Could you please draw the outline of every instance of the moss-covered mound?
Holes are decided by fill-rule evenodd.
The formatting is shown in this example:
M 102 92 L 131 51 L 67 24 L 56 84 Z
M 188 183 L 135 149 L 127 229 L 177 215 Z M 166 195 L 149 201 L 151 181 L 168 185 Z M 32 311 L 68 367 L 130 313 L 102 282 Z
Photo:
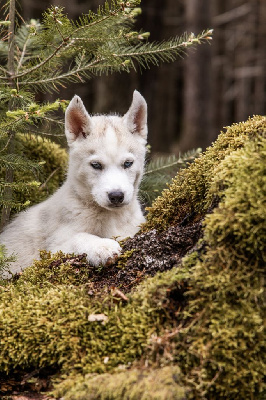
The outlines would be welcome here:
M 256 116 L 243 123 L 235 124 L 227 128 L 225 132 L 221 133 L 215 143 L 197 158 L 188 168 L 181 170 L 173 180 L 169 188 L 163 191 L 162 196 L 157 198 L 149 209 L 149 213 L 147 217 L 147 222 L 144 226 L 145 230 L 156 228 L 160 230 L 166 229 L 169 225 L 179 223 L 185 219 L 196 220 L 205 215 L 215 198 L 209 195 L 209 189 L 213 179 L 217 165 L 232 152 L 244 146 L 249 140 L 253 140 L 259 135 L 265 134 L 265 117 L 261 116 Z
M 70 400 L 91 399 L 222 399 L 262 399 L 265 352 L 263 337 L 263 269 L 265 265 L 266 217 L 266 118 L 255 117 L 249 121 L 228 128 L 202 156 L 176 177 L 172 184 L 155 203 L 151 209 L 143 233 L 125 244 L 126 252 L 116 267 L 120 274 L 122 288 L 117 287 L 120 279 L 114 279 L 114 268 L 108 276 L 108 269 L 93 271 L 84 261 L 83 256 L 71 256 L 43 254 L 43 260 L 27 270 L 17 279 L 0 286 L 0 371 L 7 381 L 12 375 L 50 368 L 59 373 L 60 384 L 55 384 L 54 395 Z M 143 275 L 155 275 L 133 285 L 127 270 L 139 265 Z M 189 246 L 181 246 L 179 238 L 182 232 L 184 241 L 188 232 L 194 237 Z M 169 263 L 171 269 L 155 274 L 162 266 Z M 99 277 L 105 278 L 106 287 L 98 285 Z M 130 290 L 125 295 L 122 289 L 129 284 Z M 189 249 L 190 251 L 181 264 L 180 259 Z

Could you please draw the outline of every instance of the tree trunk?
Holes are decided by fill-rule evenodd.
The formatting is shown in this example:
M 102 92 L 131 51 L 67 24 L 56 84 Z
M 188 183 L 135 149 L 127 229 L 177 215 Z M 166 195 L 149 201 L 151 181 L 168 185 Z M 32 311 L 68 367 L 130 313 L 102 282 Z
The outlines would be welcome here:
M 8 45 L 9 49 L 8 56 L 7 68 L 10 75 L 9 85 L 11 90 L 15 85 L 13 78 L 14 72 L 14 47 L 15 45 L 14 40 L 15 18 L 15 0 L 10 0 L 9 7 L 9 19 L 10 23 L 8 31 Z M 11 207 L 7 205 L 6 207 L 3 207 L 1 218 L 0 230 L 2 230 L 9 220 L 10 217 Z M 7 149 L 7 153 L 12 154 L 14 151 L 14 145 L 15 133 L 11 128 L 9 132 L 8 144 Z M 5 177 L 5 182 L 10 185 L 13 183 L 14 177 L 14 173 L 12 168 L 7 167 Z M 8 202 L 12 201 L 12 186 L 7 186 L 4 191 L 3 195 L 4 201 Z M 12 110 L 13 106 L 13 102 L 11 99 L 9 102 L 9 110 Z
M 201 147 L 205 148 L 210 143 L 212 136 L 212 124 L 211 95 L 211 47 L 206 45 L 198 47 L 196 50 L 189 50 L 184 69 L 184 109 L 183 130 L 180 142 L 180 148 L 182 151 L 194 148 Z M 186 0 L 185 5 L 185 16 L 187 23 L 187 32 L 192 32 L 196 33 L 210 27 L 211 23 L 210 10 L 210 2 L 206 1 L 190 0 Z

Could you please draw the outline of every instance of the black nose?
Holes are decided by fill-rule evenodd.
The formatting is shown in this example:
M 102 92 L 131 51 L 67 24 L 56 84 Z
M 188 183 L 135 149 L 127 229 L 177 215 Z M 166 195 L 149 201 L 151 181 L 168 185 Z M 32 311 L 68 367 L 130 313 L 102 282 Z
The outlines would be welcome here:
M 124 199 L 124 193 L 120 191 L 116 191 L 108 193 L 108 197 L 109 199 L 112 204 L 117 205 L 122 203 Z

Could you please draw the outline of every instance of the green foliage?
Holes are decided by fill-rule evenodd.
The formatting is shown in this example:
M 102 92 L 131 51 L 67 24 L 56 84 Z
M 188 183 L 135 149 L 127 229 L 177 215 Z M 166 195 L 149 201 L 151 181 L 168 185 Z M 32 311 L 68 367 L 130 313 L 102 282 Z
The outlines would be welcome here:
M 127 71 L 134 67 L 135 61 L 145 68 L 152 63 L 157 65 L 159 61 L 173 61 L 188 48 L 209 39 L 212 31 L 206 31 L 196 37 L 192 35 L 186 35 L 181 38 L 174 38 L 159 44 L 141 43 L 148 35 L 141 32 L 137 32 L 132 30 L 136 15 L 140 12 L 136 6 L 141 2 L 137 1 L 128 2 L 126 7 L 119 1 L 111 1 L 98 8 L 97 13 L 90 12 L 75 21 L 70 20 L 64 12 L 63 8 L 57 7 L 51 7 L 44 14 L 42 24 L 32 20 L 31 23 L 18 30 L 16 40 L 20 45 L 18 51 L 19 67 L 14 78 L 20 79 L 20 87 L 26 87 L 31 90 L 42 90 L 49 91 L 57 89 L 69 82 L 79 82 L 97 75 L 104 73 Z M 30 49 L 30 56 L 26 56 Z
M 53 90 L 70 81 L 79 82 L 86 78 L 108 72 L 128 70 L 133 67 L 135 61 L 146 67 L 151 63 L 156 64 L 160 61 L 173 61 L 189 47 L 199 44 L 211 38 L 212 30 L 206 31 L 197 36 L 185 34 L 183 38 L 175 38 L 159 43 L 143 43 L 144 39 L 148 37 L 147 33 L 133 31 L 135 18 L 141 10 L 137 7 L 141 1 L 135 0 L 126 3 L 112 0 L 99 7 L 96 13 L 90 12 L 75 21 L 70 20 L 64 12 L 63 8 L 57 7 L 51 7 L 44 13 L 42 22 L 32 20 L 28 23 L 19 25 L 15 37 L 16 45 L 14 81 L 19 81 L 19 87 L 35 91 L 40 89 Z M 1 46 L 2 58 L 7 57 L 7 47 L 4 41 Z M 9 80 L 8 71 L 2 68 L 3 75 L 0 79 L 4 82 Z M 2 38 L 7 34 L 3 26 L 2 27 Z
M 4 203 L 3 190 L 6 186 L 11 184 L 5 182 L 5 172 L 7 167 L 14 169 L 14 182 L 12 183 L 13 195 L 13 204 L 16 209 L 37 203 L 43 200 L 52 193 L 64 182 L 68 158 L 66 150 L 62 148 L 57 144 L 40 136 L 25 134 L 26 135 L 18 134 L 16 136 L 15 149 L 16 153 L 0 156 L 0 184 L 0 202 Z
M 156 157 L 150 160 L 146 167 L 144 174 L 143 179 L 140 186 L 140 197 L 146 205 L 150 205 L 161 193 L 163 189 L 167 186 L 169 182 L 177 173 L 180 169 L 185 167 L 195 159 L 201 153 L 201 149 L 197 149 L 178 156 L 173 155 Z
M 62 156 L 62 161 L 55 159 L 57 145 L 54 145 L 54 151 L 50 156 L 49 152 L 53 147 L 53 143 L 48 147 L 48 141 L 44 139 L 43 142 L 40 138 L 33 138 L 38 125 L 40 126 L 40 133 L 49 133 L 49 130 L 53 128 L 56 133 L 59 129 L 55 127 L 60 123 L 55 119 L 52 119 L 52 124 L 46 129 L 46 124 L 49 115 L 60 108 L 65 109 L 66 103 L 57 101 L 52 104 L 47 104 L 40 106 L 32 102 L 30 96 L 30 103 L 26 105 L 22 105 L 25 109 L 15 109 L 11 111 L 7 111 L 5 104 L 0 109 L 0 142 L 1 146 L 0 155 L 0 207 L 6 209 L 10 208 L 16 211 L 20 210 L 21 208 L 44 198 L 44 196 L 33 195 L 39 193 L 44 193 L 44 185 L 39 188 L 39 181 L 42 174 L 48 178 L 48 173 L 52 173 L 51 169 L 59 171 L 59 163 L 62 166 L 67 156 L 63 157 L 63 151 L 57 153 Z M 53 158 L 55 162 L 53 168 L 50 164 Z M 49 164 L 42 168 L 45 161 Z M 41 143 L 44 143 L 44 147 L 41 151 Z M 42 128 L 39 124 L 42 119 Z M 45 152 L 47 152 L 46 156 L 42 157 Z M 24 141 L 24 150 L 22 145 Z M 36 150 L 33 149 L 36 144 Z
M 49 195 L 53 194 L 64 181 L 66 173 L 68 158 L 67 151 L 59 145 L 41 136 L 27 134 L 25 135 L 17 135 L 17 151 L 33 163 L 37 161 L 42 164 L 42 169 L 38 171 L 37 178 L 41 185 L 28 190 L 26 198 L 23 193 L 16 191 L 14 193 L 14 197 L 19 199 L 20 202 L 24 202 L 29 198 L 32 205 L 46 199 Z M 15 173 L 15 181 L 23 181 L 28 182 L 31 178 L 28 170 L 23 173 L 19 172 Z

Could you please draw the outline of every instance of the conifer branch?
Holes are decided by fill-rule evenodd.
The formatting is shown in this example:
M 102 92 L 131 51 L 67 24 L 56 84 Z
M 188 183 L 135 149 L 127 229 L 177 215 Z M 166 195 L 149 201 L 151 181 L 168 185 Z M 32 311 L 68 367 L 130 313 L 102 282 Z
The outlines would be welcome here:
M 89 72 L 93 75 L 98 73 L 94 68 L 97 66 L 104 66 L 106 70 L 108 66 L 114 70 L 128 69 L 135 66 L 129 62 L 125 66 L 124 62 L 135 58 L 143 67 L 147 66 L 150 62 L 154 64 L 158 64 L 158 61 L 172 61 L 178 57 L 181 53 L 185 52 L 187 48 L 203 42 L 210 40 L 211 30 L 206 30 L 196 37 L 192 34 L 184 38 L 175 38 L 170 41 L 156 44 L 140 44 L 134 47 L 134 51 L 128 52 L 128 48 L 125 49 L 121 48 L 118 50 L 118 54 L 114 52 L 105 57 L 97 57 L 91 62 L 82 66 L 74 68 L 67 72 L 60 75 L 54 75 L 47 78 L 38 80 L 21 82 L 21 85 L 43 85 L 54 82 L 61 83 L 59 82 L 71 78 L 76 78 L 77 80 L 81 80 L 81 74 Z M 119 61 L 116 66 L 110 62 L 112 58 Z
M 16 72 L 17 75 L 16 76 L 18 75 L 18 71 L 19 71 L 22 65 L 26 51 L 27 45 L 30 38 L 30 32 L 29 32 L 25 41 L 21 54 L 17 67 Z
M 77 27 L 69 36 L 65 37 L 63 35 L 60 30 L 58 26 L 58 23 L 55 23 L 55 26 L 61 37 L 62 41 L 59 46 L 55 49 L 53 53 L 40 63 L 25 71 L 19 74 L 14 75 L 13 74 L 12 79 L 17 79 L 29 74 L 41 68 L 57 55 L 61 49 L 65 46 L 67 49 L 67 47 L 71 47 L 71 43 L 69 43 L 71 39 L 75 39 L 71 37 L 75 35 L 81 30 L 85 30 L 86 28 L 90 28 L 95 25 L 114 17 L 114 16 L 121 8 L 121 6 L 115 10 L 111 11 L 109 15 L 104 16 L 96 21 Z M 86 37 L 86 42 L 90 41 L 90 38 Z M 55 18 L 55 22 L 59 22 Z M 79 38 L 75 38 L 77 40 Z
M 65 42 L 62 42 L 54 51 L 54 52 L 40 63 L 29 69 L 19 74 L 15 75 L 12 76 L 13 79 L 17 79 L 29 74 L 30 74 L 38 69 L 39 69 L 49 62 L 52 58 L 53 59 L 65 44 Z

